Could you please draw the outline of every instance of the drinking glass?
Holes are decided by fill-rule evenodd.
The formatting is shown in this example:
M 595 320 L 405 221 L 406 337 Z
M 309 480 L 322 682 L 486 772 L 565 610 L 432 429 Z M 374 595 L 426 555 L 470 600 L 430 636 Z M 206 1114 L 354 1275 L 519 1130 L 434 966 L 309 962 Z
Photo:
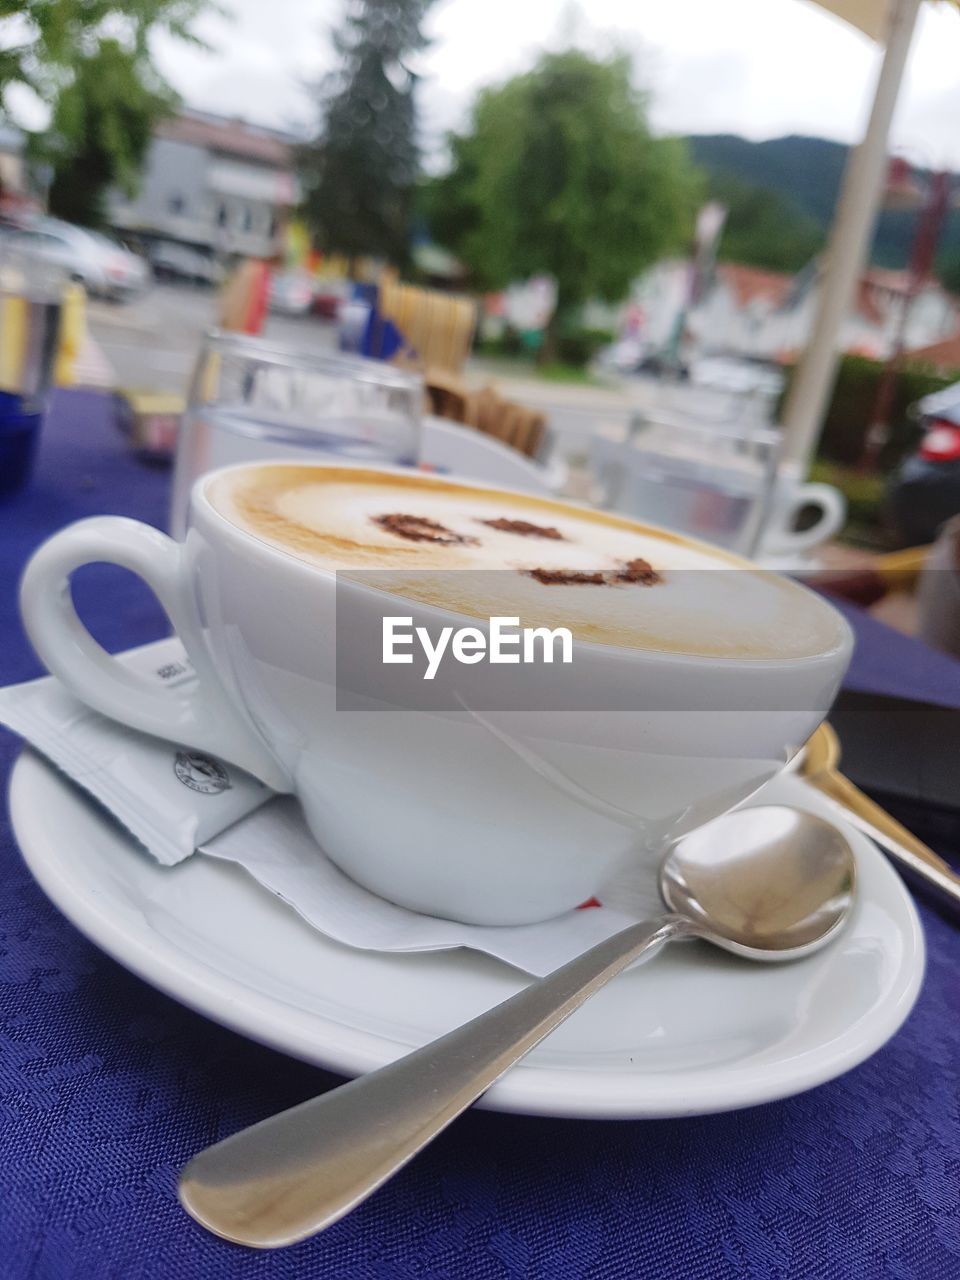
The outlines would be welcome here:
M 66 282 L 62 271 L 17 249 L 13 235 L 0 246 L 0 496 L 18 491 L 28 481 L 48 396 L 59 339 L 62 297 Z
M 190 490 L 196 478 L 210 470 L 233 463 L 272 459 L 349 461 L 367 464 L 416 465 L 419 455 L 423 389 L 421 377 L 389 365 L 335 353 L 304 352 L 238 334 L 211 332 L 205 339 L 193 374 L 187 408 L 178 438 L 170 522 L 171 531 L 178 539 L 185 533 Z
M 601 505 L 749 557 L 756 550 L 772 500 L 780 442 L 778 431 L 759 423 L 736 426 L 720 422 L 696 422 L 660 414 L 656 420 L 635 420 L 626 438 L 596 437 L 593 442 L 593 458 L 602 492 Z

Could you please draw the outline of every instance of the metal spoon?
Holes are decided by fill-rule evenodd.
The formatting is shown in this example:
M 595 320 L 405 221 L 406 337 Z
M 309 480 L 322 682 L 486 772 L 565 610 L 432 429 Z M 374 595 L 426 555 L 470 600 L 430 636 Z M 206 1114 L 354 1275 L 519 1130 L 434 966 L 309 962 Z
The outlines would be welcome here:
M 823 723 L 806 744 L 800 766 L 801 775 L 842 810 L 840 816 L 878 844 L 915 884 L 929 890 L 956 909 L 960 904 L 960 876 L 930 848 L 861 791 L 839 771 L 840 744 L 835 732 L 828 723 Z
M 731 812 L 672 845 L 662 863 L 659 888 L 669 911 L 658 919 L 628 927 L 475 1019 L 391 1064 L 253 1126 L 201 1152 L 183 1169 L 179 1189 L 181 1203 L 199 1223 L 228 1240 L 260 1248 L 289 1245 L 324 1229 L 367 1198 L 593 994 L 634 961 L 672 939 L 697 937 L 752 960 L 783 961 L 810 955 L 840 931 L 852 906 L 856 866 L 848 843 L 832 825 L 810 813 L 770 805 Z

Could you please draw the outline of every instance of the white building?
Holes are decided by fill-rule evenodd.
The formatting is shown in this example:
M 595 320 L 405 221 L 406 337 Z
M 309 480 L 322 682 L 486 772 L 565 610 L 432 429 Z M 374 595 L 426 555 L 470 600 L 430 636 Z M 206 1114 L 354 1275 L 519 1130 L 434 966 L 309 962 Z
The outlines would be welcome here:
M 687 317 L 687 328 L 701 354 L 725 354 L 765 360 L 792 361 L 807 343 L 816 315 L 819 272 L 813 263 L 796 277 L 736 264 L 719 263 L 707 288 Z M 908 296 L 908 273 L 870 267 L 859 282 L 856 301 L 841 330 L 842 350 L 885 360 L 892 352 Z M 656 347 L 668 341 L 688 288 L 689 264 L 669 261 L 658 264 L 638 282 L 633 295 L 644 315 L 644 336 Z M 940 342 L 960 332 L 960 305 L 934 281 L 927 282 L 912 299 L 904 332 L 904 345 L 908 350 Z
M 21 131 L 15 127 L 8 124 L 0 124 L 0 190 L 5 191 L 22 192 L 26 190 L 26 177 L 24 163 L 25 139 Z
M 0 124 L 0 222 L 8 220 L 19 221 L 37 214 L 42 210 L 42 183 L 37 182 L 44 174 L 32 171 L 26 157 L 26 138 L 22 131 L 9 123 Z
M 136 233 L 148 239 L 172 240 L 219 254 L 271 257 L 281 249 L 287 215 L 299 197 L 293 166 L 293 138 L 276 131 L 205 113 L 190 111 L 159 124 L 149 150 L 139 191 L 131 200 L 115 192 L 110 201 L 110 221 L 118 230 Z

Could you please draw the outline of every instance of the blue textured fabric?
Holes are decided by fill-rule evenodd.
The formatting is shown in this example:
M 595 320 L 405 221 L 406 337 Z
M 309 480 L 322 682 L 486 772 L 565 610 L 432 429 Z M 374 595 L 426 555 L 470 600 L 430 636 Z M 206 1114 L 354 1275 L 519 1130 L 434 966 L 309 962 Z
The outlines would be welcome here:
M 224 1280 L 276 1277 L 286 1280 L 636 1280 L 663 1277 L 679 1280 L 835 1280 L 842 1277 L 954 1280 L 960 1275 L 960 926 L 923 907 L 929 947 L 929 976 L 915 1011 L 902 1031 L 870 1061 L 845 1077 L 798 1098 L 730 1115 L 671 1122 L 582 1122 L 469 1114 L 365 1206 L 314 1241 L 269 1255 L 250 1252 L 209 1237 L 179 1210 L 175 1197 L 176 1171 L 200 1146 L 329 1086 L 334 1078 L 240 1039 L 152 990 L 92 947 L 49 905 L 25 872 L 6 821 L 0 833 L 0 1272 L 1 1280 Z M 103 403 L 75 394 L 61 397 L 42 437 L 36 476 L 29 490 L 0 506 L 0 683 L 22 680 L 39 672 L 15 617 L 14 584 L 24 560 L 45 535 L 75 517 L 117 511 L 163 525 L 169 476 L 136 463 L 106 424 Z M 852 681 L 960 704 L 960 667 L 850 612 L 861 639 Z M 156 602 L 125 574 L 90 569 L 80 576 L 81 609 L 108 648 L 124 647 L 159 636 L 165 627 Z M 0 762 L 6 775 L 18 749 L 12 737 L 0 734 Z

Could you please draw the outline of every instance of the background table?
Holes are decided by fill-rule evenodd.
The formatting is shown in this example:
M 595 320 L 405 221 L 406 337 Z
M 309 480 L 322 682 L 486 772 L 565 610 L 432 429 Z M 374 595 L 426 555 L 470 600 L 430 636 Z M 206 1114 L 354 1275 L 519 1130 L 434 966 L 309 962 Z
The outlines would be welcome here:
M 917 1008 L 888 1046 L 848 1076 L 794 1099 L 733 1114 L 681 1121 L 595 1122 L 468 1114 L 369 1203 L 317 1239 L 279 1253 L 257 1254 L 211 1238 L 181 1212 L 174 1196 L 177 1170 L 199 1147 L 330 1086 L 335 1078 L 245 1041 L 158 994 L 96 950 L 46 901 L 23 867 L 5 816 L 0 826 L 0 1272 L 4 1280 L 114 1280 L 272 1277 L 344 1280 L 640 1280 L 647 1277 L 819 1280 L 851 1276 L 956 1280 L 960 1271 L 960 926 L 922 906 L 929 950 L 928 974 Z M 26 557 L 45 536 L 74 518 L 109 511 L 164 525 L 169 477 L 134 460 L 110 426 L 103 398 L 74 392 L 60 397 L 44 433 L 36 478 L 29 490 L 0 506 L 0 685 L 40 674 L 16 617 L 15 584 Z M 960 706 L 960 666 L 851 610 L 859 641 L 850 684 Z M 127 574 L 91 567 L 77 575 L 81 611 L 107 648 L 125 648 L 157 637 L 165 626 L 156 601 Z M 0 765 L 7 776 L 19 745 L 0 729 Z

